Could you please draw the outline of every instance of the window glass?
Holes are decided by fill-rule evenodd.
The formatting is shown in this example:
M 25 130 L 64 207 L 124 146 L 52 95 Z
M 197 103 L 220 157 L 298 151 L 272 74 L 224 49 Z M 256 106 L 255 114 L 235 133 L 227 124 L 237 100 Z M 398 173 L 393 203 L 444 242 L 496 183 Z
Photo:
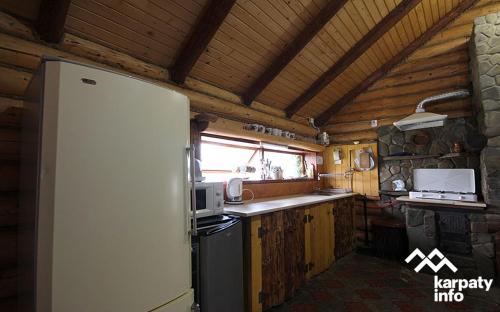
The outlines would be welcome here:
M 224 181 L 234 177 L 240 177 L 246 180 L 271 180 L 290 179 L 307 178 L 304 166 L 304 158 L 305 152 L 288 150 L 287 146 L 280 146 L 263 143 L 244 142 L 223 138 L 206 136 L 202 136 L 201 145 L 201 167 L 203 176 L 209 181 Z
M 295 179 L 304 177 L 303 155 L 297 154 L 292 154 L 279 152 L 269 151 L 265 150 L 264 153 L 264 158 L 270 161 L 271 171 L 271 178 L 274 178 L 273 173 L 280 170 L 277 168 L 281 168 L 283 179 Z
M 201 167 L 203 175 L 210 181 L 222 181 L 234 177 L 241 177 L 245 179 L 258 180 L 261 178 L 260 171 L 260 147 L 259 145 L 240 142 L 203 136 L 201 144 Z

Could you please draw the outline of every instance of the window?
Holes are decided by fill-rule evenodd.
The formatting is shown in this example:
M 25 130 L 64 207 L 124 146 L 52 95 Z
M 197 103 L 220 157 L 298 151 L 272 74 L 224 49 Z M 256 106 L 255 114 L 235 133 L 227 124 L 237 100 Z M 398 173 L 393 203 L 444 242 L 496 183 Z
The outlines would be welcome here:
M 275 165 L 279 166 L 282 170 L 282 174 L 284 179 L 296 179 L 300 178 L 304 176 L 304 156 L 302 155 L 293 154 L 264 150 L 264 159 L 268 159 L 271 163 L 271 168 Z
M 308 152 L 297 150 L 292 150 L 284 146 L 275 145 L 257 142 L 236 140 L 212 136 L 203 135 L 201 142 L 201 167 L 203 175 L 209 181 L 216 181 L 227 180 L 233 177 L 240 177 L 246 180 L 269 180 L 292 179 L 303 179 L 312 178 L 312 170 L 306 170 L 313 164 L 308 164 L 305 159 Z

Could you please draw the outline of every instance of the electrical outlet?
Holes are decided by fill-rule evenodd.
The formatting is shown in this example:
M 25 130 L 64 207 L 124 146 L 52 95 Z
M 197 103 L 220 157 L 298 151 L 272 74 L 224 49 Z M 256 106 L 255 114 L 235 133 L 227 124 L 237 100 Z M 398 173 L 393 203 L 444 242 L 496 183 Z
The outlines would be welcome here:
M 371 120 L 371 122 L 370 123 L 372 128 L 375 127 L 379 126 L 378 125 L 378 121 L 376 120 Z

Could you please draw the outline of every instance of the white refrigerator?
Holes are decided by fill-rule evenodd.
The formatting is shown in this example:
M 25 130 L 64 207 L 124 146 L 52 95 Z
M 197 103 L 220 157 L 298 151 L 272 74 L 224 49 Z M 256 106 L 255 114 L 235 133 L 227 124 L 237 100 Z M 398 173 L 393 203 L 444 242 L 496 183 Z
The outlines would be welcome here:
M 191 310 L 193 299 L 191 284 L 190 201 L 188 182 L 189 102 L 187 97 L 171 90 L 143 81 L 109 71 L 58 60 L 45 60 L 32 80 L 26 94 L 23 133 L 21 188 L 21 216 L 19 234 L 21 307 L 31 311 L 43 312 L 134 311 L 182 312 Z

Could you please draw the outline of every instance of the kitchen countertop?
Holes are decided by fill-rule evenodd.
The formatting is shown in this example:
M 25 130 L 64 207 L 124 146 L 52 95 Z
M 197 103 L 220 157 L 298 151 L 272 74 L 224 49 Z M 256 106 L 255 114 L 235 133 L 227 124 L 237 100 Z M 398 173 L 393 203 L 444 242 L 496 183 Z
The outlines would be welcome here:
M 243 205 L 230 205 L 226 204 L 224 207 L 224 213 L 236 215 L 242 217 L 248 217 L 283 210 L 313 204 L 337 200 L 338 199 L 350 197 L 358 194 L 356 193 L 344 193 L 346 194 L 326 195 L 321 195 L 309 194 L 266 198 L 249 201 L 245 201 Z
M 419 204 L 430 204 L 446 206 L 455 206 L 463 208 L 485 208 L 486 204 L 483 202 L 473 202 L 455 201 L 451 200 L 429 199 L 411 199 L 407 196 L 401 196 L 396 199 L 396 200 L 404 202 Z

